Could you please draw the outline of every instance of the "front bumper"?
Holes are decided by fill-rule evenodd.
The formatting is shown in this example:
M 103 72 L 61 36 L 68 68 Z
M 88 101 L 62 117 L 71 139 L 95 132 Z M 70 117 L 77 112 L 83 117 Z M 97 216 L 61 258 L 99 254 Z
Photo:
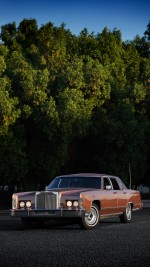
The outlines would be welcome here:
M 45 218 L 77 218 L 81 218 L 87 215 L 85 209 L 75 210 L 62 209 L 52 210 L 46 210 L 28 209 L 24 210 L 16 209 L 17 210 L 12 209 L 10 212 L 12 217 L 28 217 Z

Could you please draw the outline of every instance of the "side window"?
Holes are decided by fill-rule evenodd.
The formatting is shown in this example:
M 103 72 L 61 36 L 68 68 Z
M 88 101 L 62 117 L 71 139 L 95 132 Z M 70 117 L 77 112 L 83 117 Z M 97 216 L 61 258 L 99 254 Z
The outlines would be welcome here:
M 109 179 L 105 177 L 104 178 L 103 182 L 104 180 L 104 188 L 105 190 L 107 186 L 110 186 L 110 189 L 112 189 L 112 186 Z
M 111 178 L 111 180 L 113 187 L 114 190 L 120 190 L 120 189 L 119 185 L 116 179 L 115 178 Z

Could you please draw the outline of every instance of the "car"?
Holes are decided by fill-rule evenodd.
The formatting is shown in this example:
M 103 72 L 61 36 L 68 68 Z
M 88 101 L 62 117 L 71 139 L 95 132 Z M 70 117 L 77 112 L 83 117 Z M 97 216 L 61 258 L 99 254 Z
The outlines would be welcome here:
M 100 219 L 118 216 L 122 223 L 130 223 L 132 216 L 132 212 L 137 210 L 142 209 L 142 205 L 140 193 L 139 191 L 128 189 L 120 178 L 115 176 L 103 174 L 81 173 L 77 174 L 63 175 L 57 177 L 46 187 L 44 191 L 14 193 L 12 196 L 12 202 L 11 217 L 20 217 L 25 227 L 39 226 L 47 220 L 58 221 L 70 219 L 71 220 L 78 223 L 82 229 L 90 230 L 95 228 L 99 223 Z

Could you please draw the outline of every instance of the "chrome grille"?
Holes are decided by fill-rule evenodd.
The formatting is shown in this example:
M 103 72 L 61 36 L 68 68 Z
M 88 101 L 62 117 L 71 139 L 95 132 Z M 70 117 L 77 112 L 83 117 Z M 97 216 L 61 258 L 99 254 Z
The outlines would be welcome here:
M 58 207 L 58 193 L 54 192 L 38 192 L 37 194 L 36 192 L 35 207 L 37 209 L 57 209 Z

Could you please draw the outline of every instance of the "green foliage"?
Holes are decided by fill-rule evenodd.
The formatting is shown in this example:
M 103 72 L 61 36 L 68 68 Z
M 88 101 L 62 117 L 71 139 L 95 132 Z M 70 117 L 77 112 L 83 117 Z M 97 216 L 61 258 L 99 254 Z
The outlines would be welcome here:
M 145 37 L 147 41 L 150 41 L 150 20 L 149 23 L 148 23 L 146 31 L 144 33 Z
M 0 60 L 0 184 L 22 184 L 27 187 L 39 185 L 43 188 L 55 175 L 65 172 L 87 171 L 92 172 L 103 172 L 120 175 L 128 185 L 129 179 L 128 166 L 131 165 L 133 183 L 145 182 L 150 183 L 149 178 L 150 170 L 149 166 L 150 158 L 149 140 L 150 126 L 150 71 L 149 48 L 149 23 L 142 39 L 138 36 L 132 41 L 123 43 L 120 30 L 109 31 L 106 26 L 103 31 L 95 36 L 94 33 L 89 33 L 86 28 L 77 36 L 73 35 L 70 31 L 65 29 L 64 22 L 60 27 L 56 27 L 50 22 L 38 28 L 36 19 L 23 19 L 17 28 L 15 22 L 3 25 L 1 29 Z
M 18 100 L 16 97 L 11 97 L 9 92 L 10 90 L 10 81 L 7 76 L 3 76 L 3 72 L 4 73 L 6 68 L 6 64 L 4 59 L 1 55 L 0 57 L 0 136 L 5 134 L 10 126 L 15 123 L 15 122 L 20 115 L 20 110 L 21 109 L 17 108 Z
M 14 129 L 14 133 L 13 133 L 9 131 L 5 132 L 5 135 L 0 136 L 0 167 L 1 165 L 0 172 L 0 180 L 1 184 L 6 185 L 12 185 L 10 186 L 16 185 L 21 186 L 25 186 L 26 183 L 25 178 L 28 172 L 28 167 L 26 155 L 25 150 L 26 145 L 22 135 L 22 130 L 20 131 L 19 127 L 18 129 Z
M 0 35 L 3 42 L 7 45 L 11 45 L 13 41 L 13 39 L 16 35 L 16 23 L 14 22 L 12 23 L 10 23 L 2 26 L 1 29 L 1 35 Z

